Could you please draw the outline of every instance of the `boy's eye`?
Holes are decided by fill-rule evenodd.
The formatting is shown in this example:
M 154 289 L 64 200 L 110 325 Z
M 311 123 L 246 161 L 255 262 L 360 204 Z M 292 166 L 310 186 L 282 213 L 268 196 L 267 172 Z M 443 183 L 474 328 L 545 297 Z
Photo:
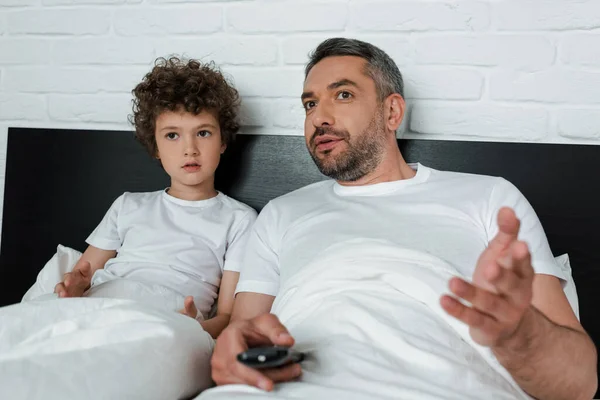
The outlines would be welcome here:
M 316 104 L 316 102 L 311 100 L 304 103 L 304 107 L 307 111 L 314 107 Z
M 173 140 L 179 137 L 179 135 L 178 134 L 174 132 L 169 132 L 171 133 L 167 133 L 166 136 L 167 139 Z
M 204 130 L 203 131 L 199 131 L 197 135 L 201 137 L 210 137 L 212 135 L 211 132 Z
M 338 94 L 337 99 L 345 99 L 343 100 L 349 99 L 353 96 L 352 95 L 350 92 L 346 91 L 342 91 Z

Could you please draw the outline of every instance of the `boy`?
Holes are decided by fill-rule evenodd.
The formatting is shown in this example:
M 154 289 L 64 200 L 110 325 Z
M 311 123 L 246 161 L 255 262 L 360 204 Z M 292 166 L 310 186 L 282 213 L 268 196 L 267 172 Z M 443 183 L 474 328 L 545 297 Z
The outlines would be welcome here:
M 134 125 L 136 139 L 158 160 L 171 179 L 170 187 L 161 191 L 146 193 L 126 193 L 116 199 L 100 224 L 86 240 L 89 245 L 74 268 L 54 289 L 60 298 L 81 296 L 130 298 L 173 310 L 185 309 L 182 313 L 198 319 L 205 330 L 215 339 L 228 323 L 248 232 L 256 218 L 256 212 L 250 207 L 214 190 L 214 175 L 222 154 L 239 129 L 236 118 L 239 101 L 238 93 L 212 64 L 202 64 L 195 60 L 184 62 L 177 58 L 158 59 L 154 67 L 134 89 L 134 103 L 131 121 Z M 218 295 L 217 316 L 205 320 Z

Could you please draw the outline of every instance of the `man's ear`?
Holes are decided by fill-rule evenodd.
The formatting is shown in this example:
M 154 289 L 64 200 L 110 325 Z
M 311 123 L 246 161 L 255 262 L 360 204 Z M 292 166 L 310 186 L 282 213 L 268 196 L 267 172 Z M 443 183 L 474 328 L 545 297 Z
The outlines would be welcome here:
M 384 108 L 386 120 L 386 127 L 391 131 L 396 132 L 405 117 L 406 105 L 403 97 L 396 93 L 393 93 L 386 98 L 384 102 Z

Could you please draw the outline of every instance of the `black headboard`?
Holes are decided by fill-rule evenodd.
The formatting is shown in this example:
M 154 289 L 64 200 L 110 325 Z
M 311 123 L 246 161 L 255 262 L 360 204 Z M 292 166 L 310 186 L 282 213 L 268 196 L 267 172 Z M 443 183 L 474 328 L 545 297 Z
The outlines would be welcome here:
M 99 222 L 114 199 L 125 191 L 146 191 L 162 189 L 168 185 L 168 177 L 134 140 L 131 132 L 62 130 L 9 128 L 0 261 L 0 305 L 18 302 L 46 261 L 54 254 L 58 243 L 81 250 L 85 248 L 84 240 Z M 542 222 L 555 255 L 569 253 L 579 297 L 582 323 L 598 344 L 600 340 L 600 322 L 595 314 L 595 304 L 600 302 L 600 146 L 517 143 L 492 143 L 457 141 L 402 140 L 399 145 L 408 162 L 417 162 L 438 169 L 502 176 L 514 183 L 531 202 Z M 306 150 L 303 137 L 240 135 L 236 143 L 227 151 L 217 172 L 217 188 L 259 210 L 272 198 L 324 178 L 315 167 Z

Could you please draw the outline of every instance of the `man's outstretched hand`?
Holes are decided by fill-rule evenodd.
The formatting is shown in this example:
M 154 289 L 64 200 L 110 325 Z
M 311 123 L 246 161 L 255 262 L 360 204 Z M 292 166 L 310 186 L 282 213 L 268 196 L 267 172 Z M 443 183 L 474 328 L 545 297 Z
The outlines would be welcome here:
M 452 278 L 449 283 L 450 291 L 456 296 L 468 302 L 470 306 L 464 305 L 452 296 L 444 295 L 440 300 L 442 308 L 449 314 L 470 326 L 470 334 L 474 341 L 482 345 L 492 347 L 496 346 L 514 335 L 531 304 L 534 273 L 527 244 L 518 240 L 520 223 L 512 209 L 502 208 L 498 215 L 499 232 L 479 258 L 474 272 L 472 284 L 459 278 Z

